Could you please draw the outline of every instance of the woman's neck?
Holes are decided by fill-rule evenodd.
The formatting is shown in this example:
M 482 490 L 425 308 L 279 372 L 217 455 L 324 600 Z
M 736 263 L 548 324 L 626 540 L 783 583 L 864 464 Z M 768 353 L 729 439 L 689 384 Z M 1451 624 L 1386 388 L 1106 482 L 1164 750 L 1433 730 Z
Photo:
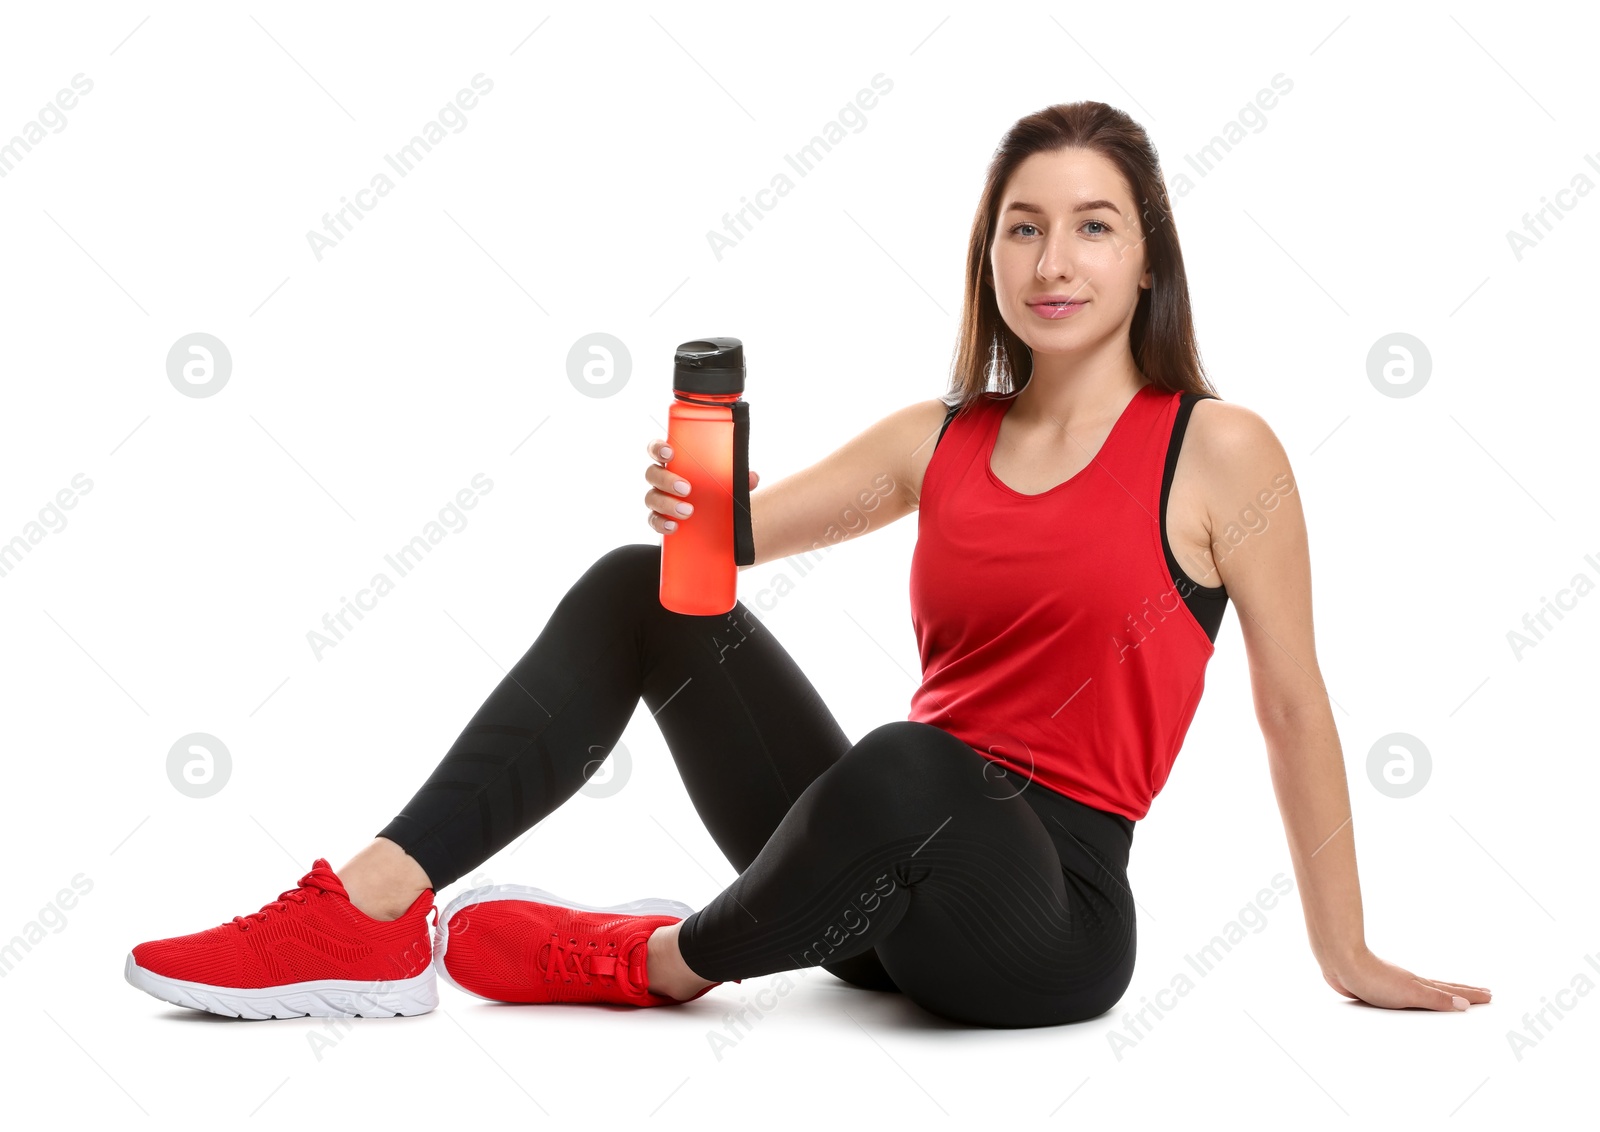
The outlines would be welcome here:
M 1020 417 L 1022 422 L 1051 420 L 1070 431 L 1114 417 L 1147 381 L 1134 364 L 1131 356 L 1125 354 L 1102 365 L 1085 365 L 1070 359 L 1035 356 L 1035 369 L 1026 386 L 1016 394 L 1014 407 L 1008 412 L 1009 416 Z

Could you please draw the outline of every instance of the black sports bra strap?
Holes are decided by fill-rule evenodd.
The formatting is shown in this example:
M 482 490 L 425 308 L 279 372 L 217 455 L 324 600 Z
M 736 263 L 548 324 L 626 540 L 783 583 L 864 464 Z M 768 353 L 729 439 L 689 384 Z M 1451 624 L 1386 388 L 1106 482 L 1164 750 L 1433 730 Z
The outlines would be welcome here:
M 945 417 L 935 444 L 935 449 L 942 438 L 951 421 L 961 406 L 959 401 L 955 404 L 948 407 Z

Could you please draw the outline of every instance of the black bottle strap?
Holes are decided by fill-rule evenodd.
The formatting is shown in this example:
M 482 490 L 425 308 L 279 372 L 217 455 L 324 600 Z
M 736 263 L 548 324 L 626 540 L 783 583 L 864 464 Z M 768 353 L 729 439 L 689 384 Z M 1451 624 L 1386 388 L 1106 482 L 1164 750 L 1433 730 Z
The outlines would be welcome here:
M 733 517 L 734 561 L 737 566 L 753 565 L 755 561 L 751 515 L 749 504 L 749 403 L 739 399 L 731 405 L 734 428 L 734 463 L 733 470 L 734 508 Z

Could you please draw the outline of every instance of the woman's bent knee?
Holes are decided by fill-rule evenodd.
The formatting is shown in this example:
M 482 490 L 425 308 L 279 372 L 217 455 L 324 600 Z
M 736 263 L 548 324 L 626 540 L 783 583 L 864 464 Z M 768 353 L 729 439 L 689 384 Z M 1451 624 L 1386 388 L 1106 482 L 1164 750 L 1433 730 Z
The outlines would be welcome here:
M 621 544 L 603 553 L 585 570 L 568 591 L 567 598 L 572 599 L 577 595 L 583 595 L 589 600 L 595 600 L 595 595 L 600 594 L 608 604 L 623 599 L 657 595 L 659 590 L 660 547 L 652 544 Z
M 623 577 L 632 580 L 651 576 L 658 582 L 662 548 L 658 544 L 644 543 L 628 543 L 616 546 L 600 555 L 584 574 L 584 579 L 593 575 L 606 578 Z
M 982 790 L 988 761 L 956 737 L 930 724 L 915 721 L 901 720 L 880 725 L 870 731 L 851 747 L 842 761 L 850 763 L 849 773 L 868 777 L 879 776 L 887 783 L 903 785 L 912 782 L 922 782 L 932 786 Z

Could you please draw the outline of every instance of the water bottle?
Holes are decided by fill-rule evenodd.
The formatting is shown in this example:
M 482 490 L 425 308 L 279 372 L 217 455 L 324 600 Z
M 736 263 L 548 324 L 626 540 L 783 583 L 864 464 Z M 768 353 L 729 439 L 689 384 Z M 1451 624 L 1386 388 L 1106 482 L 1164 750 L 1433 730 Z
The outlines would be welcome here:
M 748 437 L 749 433 L 748 403 L 743 400 L 745 365 L 742 342 L 737 338 L 715 337 L 681 343 L 676 352 L 667 441 L 673 457 L 665 466 L 691 483 L 692 515 L 677 520 L 677 530 L 663 536 L 659 600 L 666 609 L 690 615 L 722 615 L 736 605 L 737 567 L 755 563 L 749 503 Z

